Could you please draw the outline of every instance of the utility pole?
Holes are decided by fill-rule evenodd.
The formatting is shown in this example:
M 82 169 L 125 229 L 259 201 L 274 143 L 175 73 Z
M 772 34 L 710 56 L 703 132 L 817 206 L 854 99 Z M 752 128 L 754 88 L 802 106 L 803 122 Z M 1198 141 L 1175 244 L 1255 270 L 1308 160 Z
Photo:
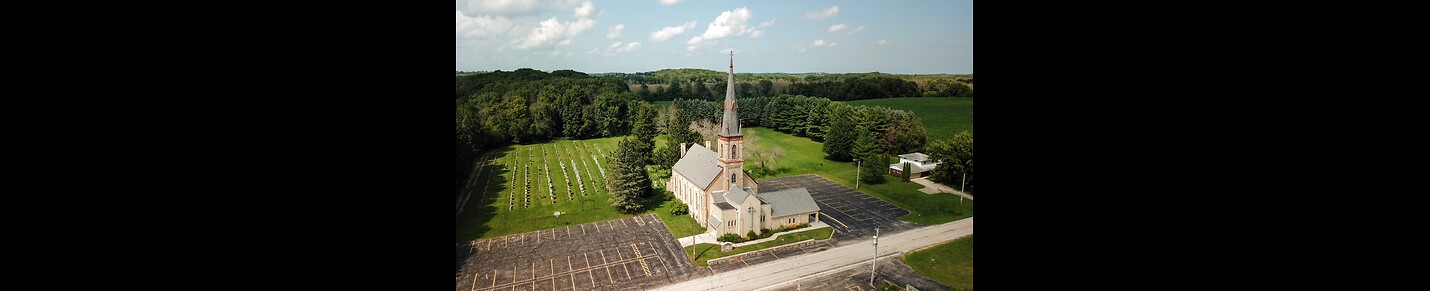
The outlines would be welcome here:
M 874 287 L 874 282 L 876 273 L 877 261 L 877 255 L 878 233 L 879 229 L 876 227 L 876 234 L 874 237 L 874 256 L 871 268 L 871 274 L 870 285 Z
M 860 170 L 862 170 L 862 164 L 860 160 L 856 159 L 855 158 L 856 164 L 856 190 L 859 189 L 859 182 Z

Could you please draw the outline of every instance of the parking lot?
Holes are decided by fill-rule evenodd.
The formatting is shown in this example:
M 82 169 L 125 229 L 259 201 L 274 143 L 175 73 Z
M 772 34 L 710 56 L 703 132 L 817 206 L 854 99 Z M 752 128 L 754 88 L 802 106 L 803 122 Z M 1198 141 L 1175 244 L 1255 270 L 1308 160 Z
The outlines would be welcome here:
M 891 204 L 815 175 L 801 175 L 759 181 L 761 192 L 770 192 L 794 188 L 805 187 L 821 209 L 821 221 L 835 229 L 832 239 L 801 248 L 773 252 L 765 250 L 757 251 L 757 255 L 739 260 L 728 260 L 710 265 L 711 273 L 719 273 L 786 257 L 815 252 L 852 243 L 871 240 L 877 226 L 880 235 L 887 235 L 912 229 L 920 226 L 897 219 L 909 212 Z
M 877 227 L 881 235 L 897 233 L 918 227 L 918 225 L 899 220 L 900 216 L 907 215 L 908 211 L 868 195 L 813 174 L 778 178 L 759 181 L 761 193 L 801 187 L 806 187 L 821 209 L 820 220 L 835 228 L 834 237 L 839 245 L 871 239 Z
M 646 289 L 687 280 L 711 273 L 691 265 L 671 233 L 653 213 L 621 219 L 563 227 L 475 241 L 457 246 L 458 258 L 465 257 L 459 264 L 456 280 L 456 290 L 607 290 Z

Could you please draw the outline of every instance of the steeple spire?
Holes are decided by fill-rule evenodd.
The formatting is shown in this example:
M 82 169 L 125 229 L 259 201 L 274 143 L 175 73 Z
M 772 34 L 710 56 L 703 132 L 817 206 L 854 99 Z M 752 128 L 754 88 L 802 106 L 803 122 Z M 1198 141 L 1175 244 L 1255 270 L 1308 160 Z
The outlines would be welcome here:
M 720 130 L 718 135 L 727 137 L 742 136 L 739 121 L 737 115 L 737 109 L 735 95 L 735 82 L 733 76 L 733 49 L 730 53 L 730 68 L 727 83 L 726 97 L 724 103 L 724 114 Z

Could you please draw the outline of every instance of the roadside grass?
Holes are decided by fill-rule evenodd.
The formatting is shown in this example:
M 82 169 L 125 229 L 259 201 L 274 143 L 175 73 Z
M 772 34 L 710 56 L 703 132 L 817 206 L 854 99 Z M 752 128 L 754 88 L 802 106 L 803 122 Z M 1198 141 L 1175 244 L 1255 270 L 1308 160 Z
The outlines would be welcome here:
M 687 256 L 692 258 L 696 266 L 708 267 L 708 260 L 723 257 L 779 246 L 811 239 L 820 240 L 828 240 L 832 235 L 833 229 L 829 227 L 818 229 L 795 233 L 775 233 L 779 235 L 775 240 L 733 248 L 730 252 L 721 252 L 718 244 L 701 243 L 696 245 L 685 247 L 684 252 Z M 692 250 L 697 250 L 697 254 L 692 256 Z
M 973 236 L 971 235 L 926 249 L 907 254 L 900 259 L 912 269 L 919 274 L 957 290 L 973 290 L 973 263 Z

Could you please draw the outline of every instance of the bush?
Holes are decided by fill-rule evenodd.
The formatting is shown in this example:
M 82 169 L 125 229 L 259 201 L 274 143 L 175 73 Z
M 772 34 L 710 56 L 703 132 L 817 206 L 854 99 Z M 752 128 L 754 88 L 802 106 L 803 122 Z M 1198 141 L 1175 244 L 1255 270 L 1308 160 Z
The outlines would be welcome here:
M 688 206 L 682 202 L 676 200 L 673 208 L 670 213 L 677 216 L 684 215 L 688 214 Z
M 747 241 L 748 240 L 758 239 L 756 233 L 752 230 L 749 230 L 746 236 Z
M 769 229 L 761 229 L 759 236 L 759 238 L 767 238 L 773 234 L 773 232 Z
M 738 243 L 746 241 L 738 235 L 731 233 L 727 234 L 725 234 L 719 237 L 717 240 L 721 242 L 725 242 Z

